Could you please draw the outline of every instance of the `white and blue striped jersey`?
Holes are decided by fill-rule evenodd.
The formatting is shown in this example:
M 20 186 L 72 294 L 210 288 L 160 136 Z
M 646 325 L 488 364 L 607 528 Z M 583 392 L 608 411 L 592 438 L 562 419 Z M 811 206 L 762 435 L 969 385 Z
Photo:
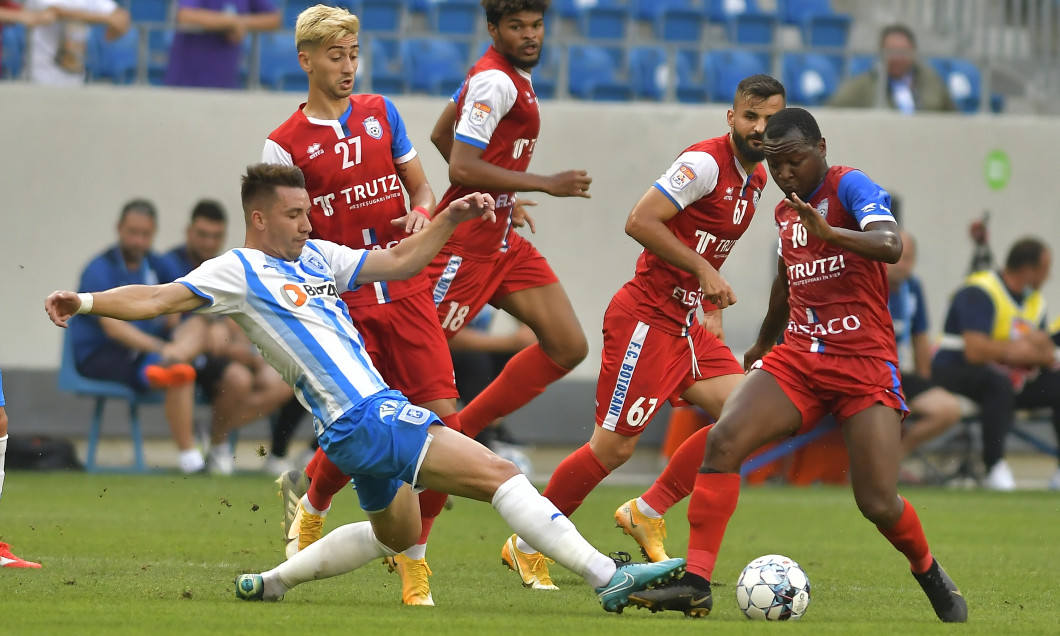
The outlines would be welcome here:
M 293 388 L 300 402 L 326 427 L 364 399 L 388 388 L 364 349 L 364 341 L 352 322 L 340 294 L 351 289 L 367 253 L 323 240 L 308 240 L 297 261 L 288 261 L 248 248 L 233 249 L 205 263 L 177 281 L 209 302 L 197 310 L 202 313 L 230 315 L 260 349 L 264 357 Z

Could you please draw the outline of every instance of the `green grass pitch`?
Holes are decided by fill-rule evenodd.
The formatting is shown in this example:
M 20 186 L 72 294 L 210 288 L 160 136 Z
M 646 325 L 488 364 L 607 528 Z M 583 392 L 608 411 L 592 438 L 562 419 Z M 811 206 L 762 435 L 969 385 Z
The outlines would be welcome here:
M 591 590 L 578 577 L 556 565 L 551 569 L 560 592 L 526 590 L 500 563 L 500 547 L 511 532 L 488 505 L 461 499 L 437 521 L 428 551 L 435 608 L 402 607 L 399 578 L 374 563 L 354 573 L 298 587 L 276 604 L 247 603 L 234 599 L 232 580 L 237 573 L 266 570 L 281 561 L 280 504 L 273 482 L 261 474 L 224 479 L 158 474 L 148 476 L 10 473 L 0 508 L 0 533 L 19 556 L 44 563 L 43 570 L 0 570 L 0 634 L 151 634 L 272 634 L 316 636 L 326 634 L 568 634 L 610 636 L 665 630 L 665 634 L 1036 634 L 1057 633 L 1057 567 L 1060 563 L 1060 495 L 1044 492 L 1009 493 L 908 489 L 903 493 L 916 505 L 934 552 L 960 586 L 970 606 L 969 624 L 957 626 L 939 624 L 901 556 L 858 513 L 848 489 L 759 487 L 743 491 L 717 564 L 714 613 L 701 621 L 629 608 L 621 615 L 604 614 Z M 783 553 L 800 562 L 812 581 L 812 601 L 804 620 L 783 624 L 751 623 L 737 609 L 732 586 L 745 563 L 766 553 Z M 586 537 L 603 551 L 624 550 L 636 554 L 635 544 L 614 527 L 611 515 L 619 504 L 642 491 L 634 487 L 598 487 L 573 519 Z M 670 555 L 684 555 L 688 534 L 683 503 L 667 514 Z M 338 496 L 328 527 L 362 518 L 352 491 Z

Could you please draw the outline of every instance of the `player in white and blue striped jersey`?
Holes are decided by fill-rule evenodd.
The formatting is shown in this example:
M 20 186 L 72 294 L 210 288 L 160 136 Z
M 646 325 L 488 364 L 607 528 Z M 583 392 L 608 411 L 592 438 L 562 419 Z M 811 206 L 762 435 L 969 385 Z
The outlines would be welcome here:
M 297 396 L 317 418 L 317 437 L 330 459 L 353 478 L 369 521 L 339 527 L 278 567 L 261 574 L 243 574 L 237 580 L 236 596 L 249 600 L 277 600 L 298 583 L 346 573 L 384 556 L 392 556 L 414 544 L 420 532 L 418 503 L 410 484 L 491 503 L 515 531 L 544 553 L 593 584 L 605 611 L 619 611 L 628 604 L 628 594 L 671 579 L 684 569 L 683 558 L 649 564 L 620 562 L 597 551 L 581 537 L 574 525 L 532 486 L 516 467 L 466 436 L 445 427 L 435 414 L 410 404 L 401 394 L 388 388 L 373 367 L 339 294 L 366 282 L 408 278 L 421 270 L 440 249 L 459 223 L 480 217 L 486 222 L 495 222 L 492 197 L 475 192 L 459 198 L 437 214 L 427 228 L 389 249 L 366 251 L 310 239 L 309 200 L 301 170 L 292 166 L 260 164 L 250 167 L 243 179 L 242 198 L 247 231 L 245 246 L 213 259 L 172 284 L 131 285 L 91 294 L 57 291 L 48 296 L 45 307 L 52 321 L 63 328 L 74 314 L 95 314 L 129 321 L 194 310 L 232 316 L 295 390 Z

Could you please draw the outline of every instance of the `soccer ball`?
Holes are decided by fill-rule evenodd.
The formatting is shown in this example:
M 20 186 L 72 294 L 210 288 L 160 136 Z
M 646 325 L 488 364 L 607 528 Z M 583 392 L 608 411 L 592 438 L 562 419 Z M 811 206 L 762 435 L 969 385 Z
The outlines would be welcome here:
M 750 619 L 778 621 L 799 619 L 803 616 L 810 602 L 810 582 L 805 573 L 797 563 L 788 557 L 780 555 L 765 555 L 750 562 L 741 573 L 736 588 L 737 603 L 745 615 Z
M 236 597 L 243 600 L 262 600 L 264 589 L 263 576 L 252 574 L 241 574 L 235 579 Z

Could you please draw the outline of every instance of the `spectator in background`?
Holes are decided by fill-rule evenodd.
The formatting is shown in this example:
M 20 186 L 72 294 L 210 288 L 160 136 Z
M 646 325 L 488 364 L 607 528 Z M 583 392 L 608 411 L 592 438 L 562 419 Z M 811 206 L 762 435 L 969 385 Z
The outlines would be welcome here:
M 880 38 L 880 55 L 887 73 L 882 94 L 880 90 L 880 81 L 878 68 L 848 79 L 839 88 L 827 104 L 833 107 L 865 108 L 882 107 L 881 98 L 885 97 L 888 106 L 906 114 L 922 111 L 955 111 L 956 107 L 943 80 L 930 65 L 918 59 L 915 35 L 906 25 L 895 24 L 883 28 Z
M 73 323 L 71 336 L 77 370 L 86 377 L 123 383 L 138 391 L 165 390 L 165 413 L 175 441 L 180 451 L 179 466 L 184 473 L 199 472 L 205 468 L 205 460 L 193 441 L 193 419 L 195 370 L 188 362 L 198 355 L 205 335 L 200 322 L 179 323 L 169 318 L 126 322 L 104 317 L 91 316 Z M 135 284 L 151 285 L 171 281 L 176 277 L 166 260 L 151 250 L 157 227 L 157 213 L 153 204 L 145 199 L 136 199 L 124 205 L 118 223 L 118 243 L 90 261 L 81 275 L 79 292 L 95 292 L 117 286 Z
M 112 0 L 29 0 L 24 7 L 38 15 L 44 14 L 44 23 L 33 29 L 29 36 L 27 66 L 29 80 L 33 83 L 56 86 L 79 86 L 85 83 L 85 57 L 89 29 L 93 24 L 105 27 L 104 37 L 109 41 L 118 39 L 130 29 L 130 13 Z
M 1005 439 L 1012 426 L 1016 408 L 1051 408 L 1053 425 L 1060 440 L 1060 371 L 1055 368 L 1054 343 L 1046 329 L 1046 308 L 1040 290 L 1050 272 L 1051 252 L 1038 238 L 1024 238 L 1012 245 L 1002 269 L 977 272 L 970 275 L 951 300 L 939 349 L 933 361 L 932 369 L 935 380 L 946 389 L 967 396 L 979 405 L 982 424 L 982 457 L 987 473 L 984 485 L 990 489 L 1008 491 L 1015 489 L 1015 480 L 1005 457 Z M 1059 469 L 1050 480 L 1050 488 L 1060 489 Z
M 178 0 L 176 23 L 182 28 L 175 34 L 169 57 L 165 81 L 166 86 L 236 89 L 241 87 L 240 66 L 243 40 L 250 31 L 273 31 L 281 26 L 281 14 L 269 0 Z
M 188 314 L 184 321 L 201 321 L 203 327 L 195 329 L 205 334 L 203 354 L 195 358 L 196 382 L 212 406 L 213 416 L 210 428 L 210 448 L 208 466 L 211 473 L 227 475 L 235 472 L 233 456 L 228 443 L 228 433 L 247 423 L 268 415 L 293 397 L 293 392 L 280 375 L 264 359 L 239 327 L 230 318 Z M 226 232 L 226 213 L 219 202 L 203 199 L 194 206 L 186 233 L 186 242 L 165 253 L 172 277 L 184 276 L 206 261 L 221 254 Z
M 928 329 L 927 307 L 921 283 L 913 272 L 916 262 L 916 244 L 912 234 L 901 230 L 903 252 L 899 261 L 886 267 L 890 291 L 888 306 L 894 325 L 903 390 L 910 413 L 906 421 L 901 442 L 903 456 L 907 456 L 920 445 L 936 437 L 958 422 L 961 416 L 961 407 L 957 397 L 931 381 L 931 345 Z

